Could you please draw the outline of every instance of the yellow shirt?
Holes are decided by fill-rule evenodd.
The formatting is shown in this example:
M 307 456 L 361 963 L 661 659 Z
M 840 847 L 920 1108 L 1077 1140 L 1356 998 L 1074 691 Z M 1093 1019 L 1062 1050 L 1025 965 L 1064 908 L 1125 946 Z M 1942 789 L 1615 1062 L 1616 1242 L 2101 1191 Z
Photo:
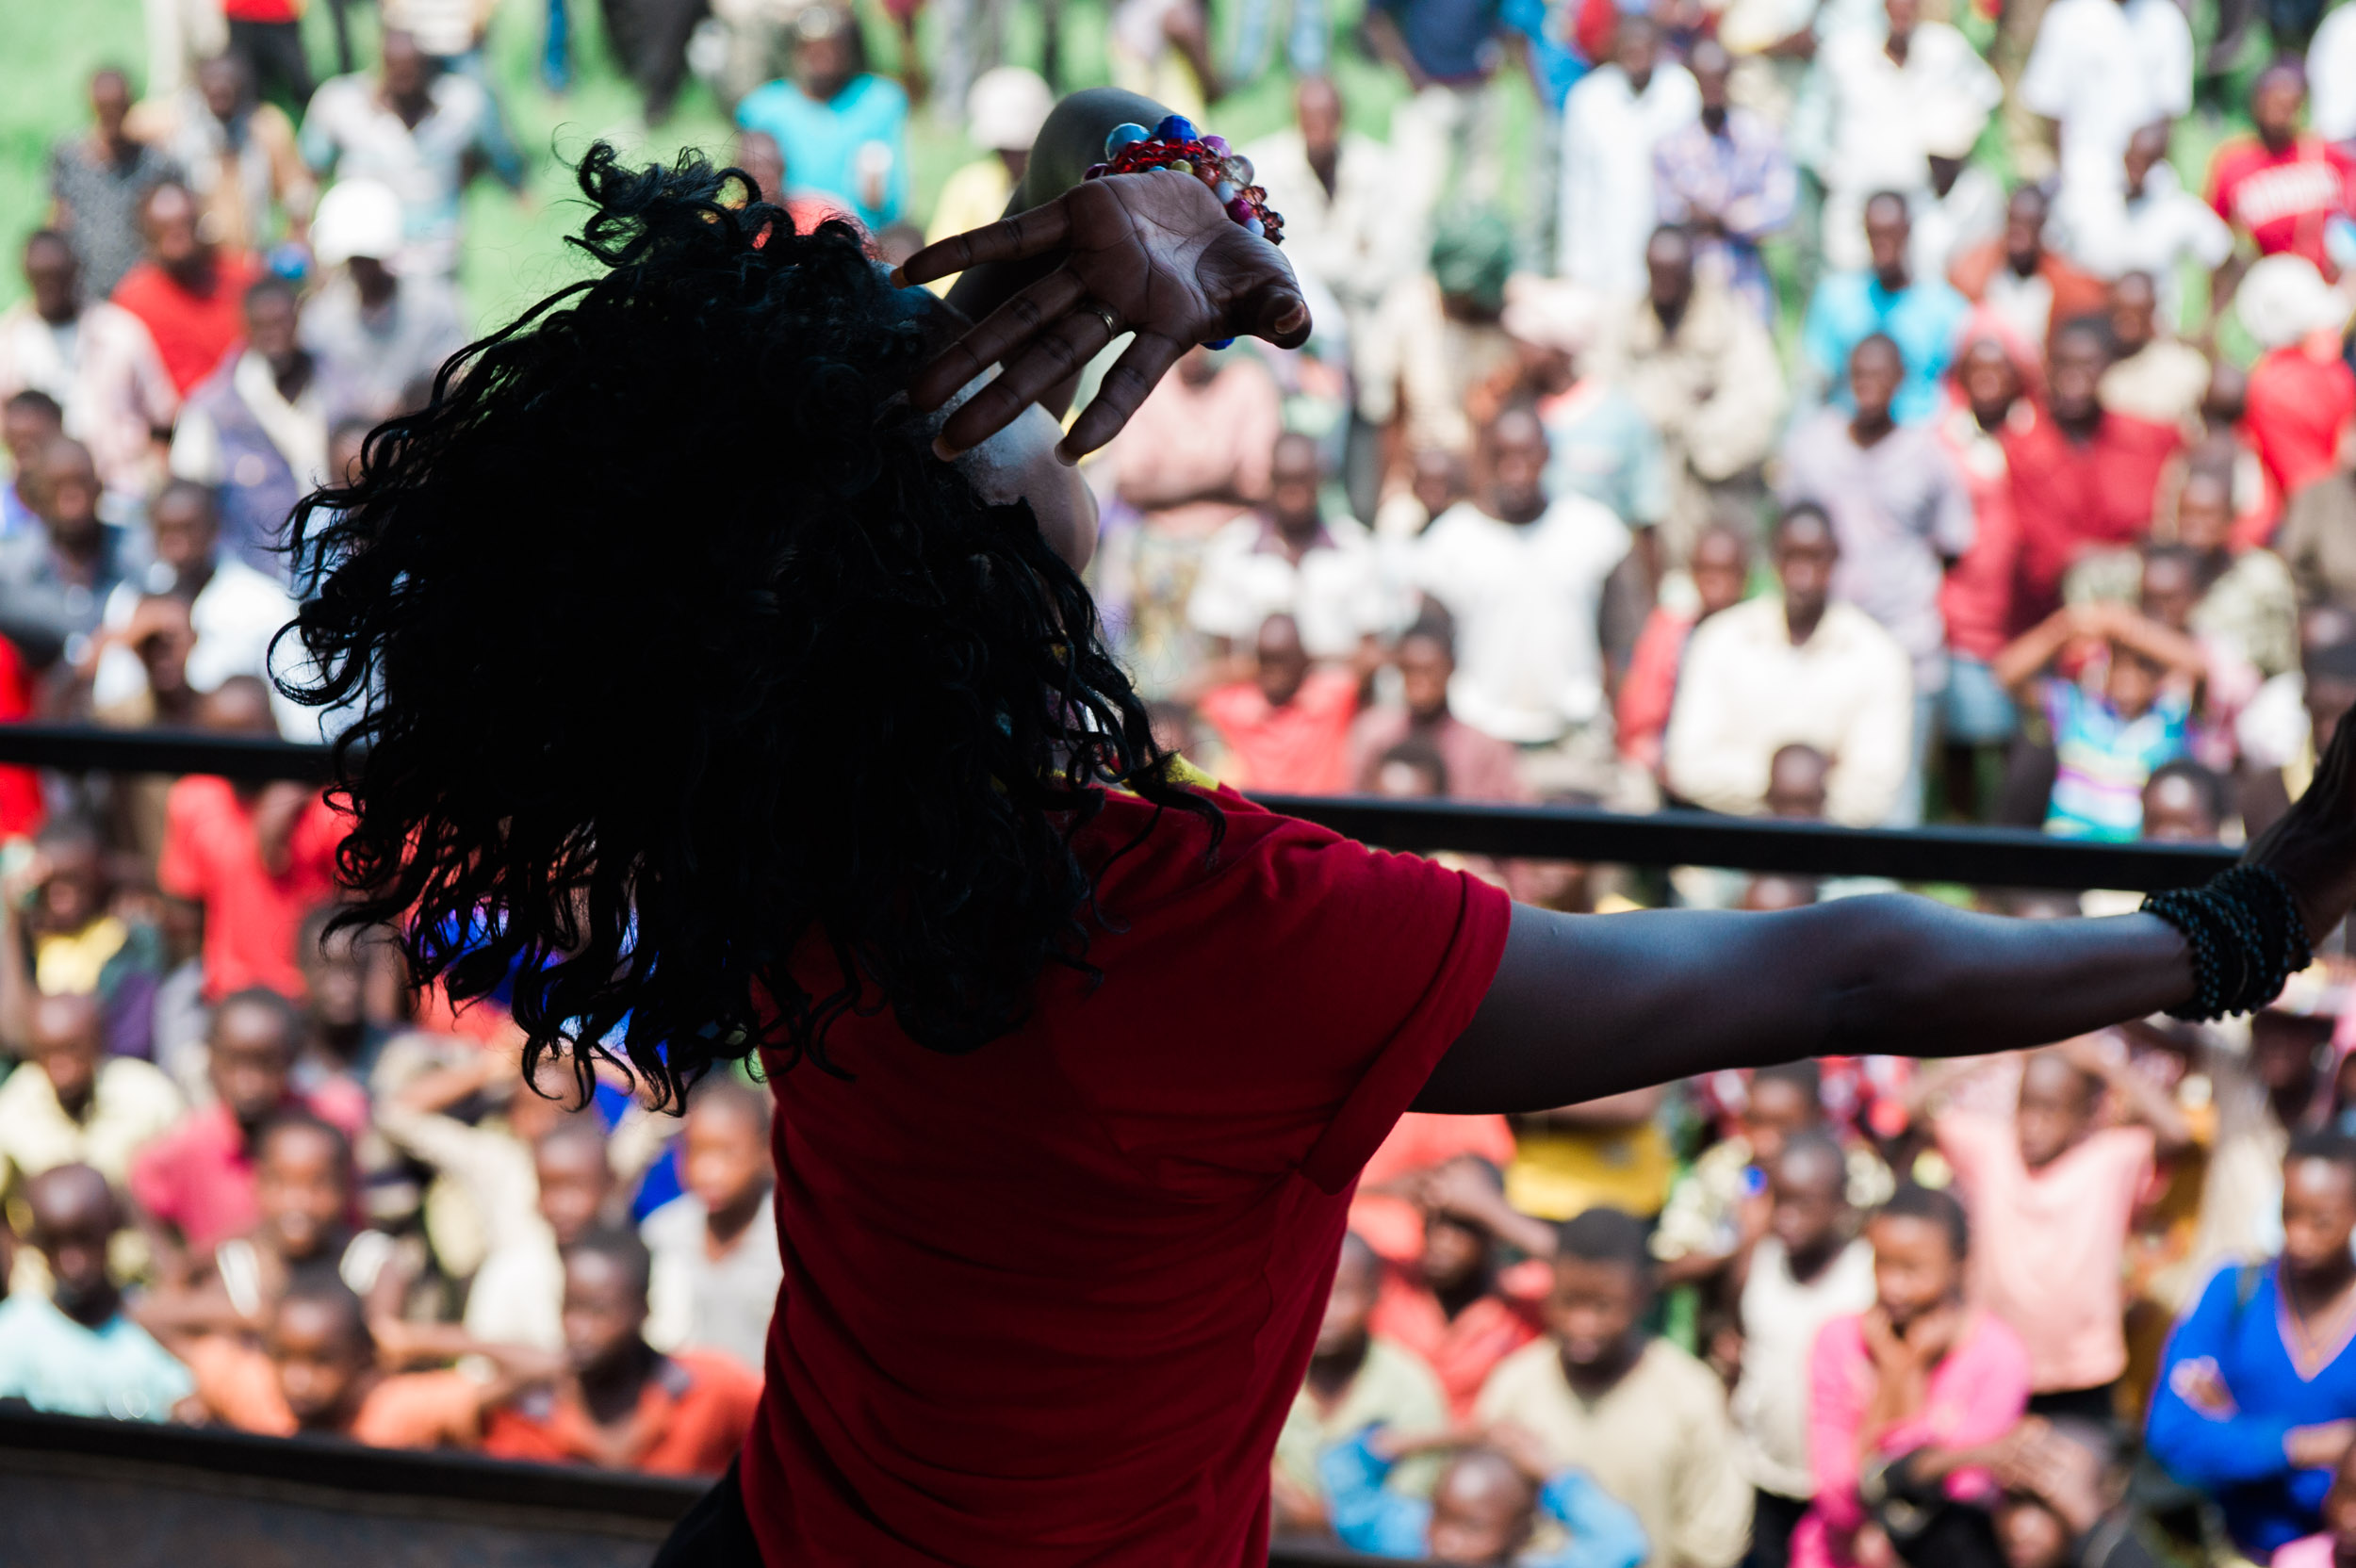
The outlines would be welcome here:
M 1560 1222 L 1597 1206 L 1613 1208 L 1643 1219 L 1661 1213 L 1675 1174 L 1675 1156 L 1664 1133 L 1651 1122 L 1627 1129 L 1581 1130 L 1528 1125 L 1516 1128 L 1517 1154 L 1506 1174 L 1506 1196 L 1511 1206 L 1537 1217 Z
M 928 244 L 997 222 L 1003 216 L 1013 190 L 1013 182 L 1003 159 L 994 154 L 958 168 L 945 181 L 925 236 Z M 957 275 L 952 274 L 925 286 L 938 295 L 945 296 Z

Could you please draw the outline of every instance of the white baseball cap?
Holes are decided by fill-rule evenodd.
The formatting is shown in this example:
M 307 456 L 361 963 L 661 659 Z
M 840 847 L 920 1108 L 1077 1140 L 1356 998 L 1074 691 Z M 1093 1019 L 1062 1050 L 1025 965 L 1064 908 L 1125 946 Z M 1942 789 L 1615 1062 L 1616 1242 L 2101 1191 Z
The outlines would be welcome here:
M 1054 94 L 1039 74 L 1018 66 L 1001 66 L 984 73 L 972 85 L 967 103 L 972 139 L 980 146 L 995 151 L 1029 151 L 1054 106 Z
M 401 251 L 404 234 L 403 213 L 399 198 L 387 186 L 373 180 L 356 178 L 340 181 L 326 191 L 319 201 L 312 222 L 311 244 L 316 262 L 323 269 L 336 267 L 357 256 L 388 261 Z

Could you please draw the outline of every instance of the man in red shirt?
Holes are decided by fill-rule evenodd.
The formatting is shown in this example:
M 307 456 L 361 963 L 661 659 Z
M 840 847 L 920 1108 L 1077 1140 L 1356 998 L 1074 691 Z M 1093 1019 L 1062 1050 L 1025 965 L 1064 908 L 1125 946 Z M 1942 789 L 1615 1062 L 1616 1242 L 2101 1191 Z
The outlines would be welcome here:
M 1201 699 L 1202 715 L 1216 730 L 1229 754 L 1228 781 L 1240 789 L 1275 793 L 1332 794 L 1348 789 L 1348 740 L 1357 710 L 1359 681 L 1353 671 L 1313 668 L 1293 616 L 1280 613 L 1264 620 L 1256 637 L 1256 678 L 1215 689 Z
M 2308 334 L 2299 340 L 2270 349 L 2248 371 L 2243 429 L 2278 497 L 2288 498 L 2336 469 L 2344 433 L 2356 413 L 2356 374 L 2343 357 L 2336 324 Z
M 214 371 L 242 339 L 244 293 L 260 273 L 251 260 L 203 238 L 199 231 L 200 204 L 185 186 L 167 181 L 153 188 L 140 205 L 140 221 L 148 255 L 117 285 L 112 301 L 139 319 L 151 334 L 176 397 L 184 397 Z
M 2106 412 L 2097 391 L 2108 356 L 2098 329 L 2073 324 L 2057 333 L 2051 351 L 2046 405 L 2006 419 L 2000 436 L 2007 470 L 2007 484 L 2021 546 L 2015 618 L 2033 624 L 2058 607 L 2061 578 L 2079 556 L 2093 548 L 2130 543 L 2148 533 L 2161 470 L 2184 444 L 2174 427 Z
M 2303 75 L 2297 62 L 2277 62 L 2260 74 L 2250 100 L 2255 134 L 2232 139 L 2218 149 L 2212 162 L 2208 199 L 2215 211 L 2266 257 L 2287 253 L 2306 257 L 2330 280 L 2338 274 L 2324 244 L 2327 220 L 2356 208 L 2356 158 L 2342 147 L 2299 128 L 2306 95 Z

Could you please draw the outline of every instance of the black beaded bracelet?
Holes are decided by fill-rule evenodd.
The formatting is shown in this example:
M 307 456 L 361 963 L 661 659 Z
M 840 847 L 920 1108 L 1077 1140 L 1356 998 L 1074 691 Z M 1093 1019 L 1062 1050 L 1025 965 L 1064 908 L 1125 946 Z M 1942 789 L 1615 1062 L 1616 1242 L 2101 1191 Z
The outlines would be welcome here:
M 2206 1022 L 2232 1014 L 2256 1012 L 2279 995 L 2288 977 L 2312 963 L 2312 948 L 2295 894 L 2280 874 L 2262 866 L 2241 865 L 2222 873 L 2201 888 L 2171 890 L 2148 895 L 2141 908 L 2168 922 L 2184 935 L 2192 956 L 2197 990 L 2191 1002 L 2168 1011 L 2175 1018 Z

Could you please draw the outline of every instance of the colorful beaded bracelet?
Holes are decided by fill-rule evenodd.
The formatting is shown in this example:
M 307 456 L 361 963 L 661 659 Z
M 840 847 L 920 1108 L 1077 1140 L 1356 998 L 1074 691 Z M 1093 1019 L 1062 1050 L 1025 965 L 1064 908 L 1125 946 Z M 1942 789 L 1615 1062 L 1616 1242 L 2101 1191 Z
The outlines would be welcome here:
M 1104 160 L 1085 170 L 1084 178 L 1093 180 L 1110 175 L 1166 171 L 1196 176 L 1222 204 L 1229 217 L 1251 233 L 1281 245 L 1284 228 L 1282 215 L 1268 205 L 1266 189 L 1255 184 L 1253 165 L 1219 136 L 1201 134 L 1186 118 L 1172 113 L 1150 131 L 1134 122 L 1116 126 L 1106 137 Z M 1231 336 L 1205 345 L 1220 350 L 1234 343 Z

